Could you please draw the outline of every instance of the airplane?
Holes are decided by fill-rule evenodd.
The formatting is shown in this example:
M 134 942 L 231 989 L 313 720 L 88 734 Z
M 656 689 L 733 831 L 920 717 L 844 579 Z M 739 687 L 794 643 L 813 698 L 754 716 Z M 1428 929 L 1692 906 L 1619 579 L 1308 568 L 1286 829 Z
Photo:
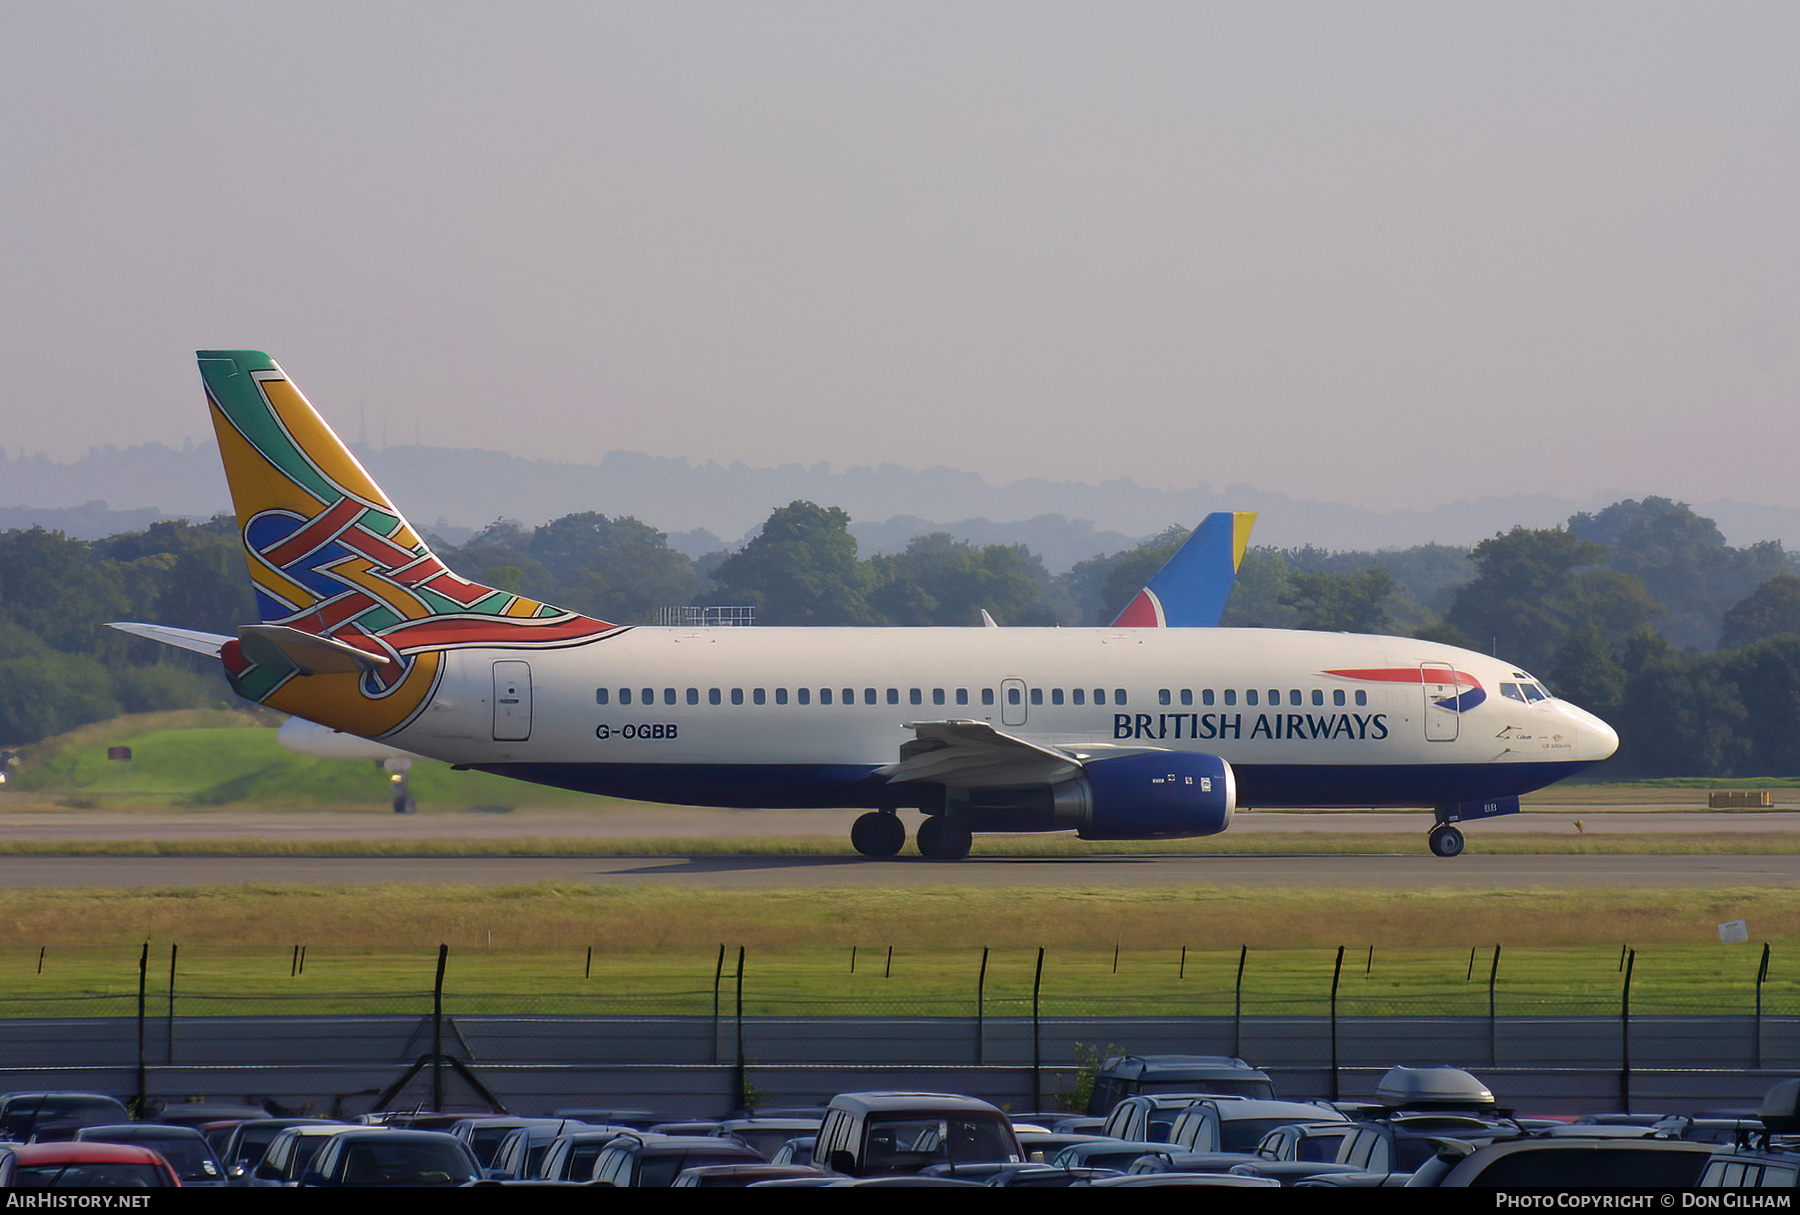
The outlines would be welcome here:
M 261 616 L 230 637 L 124 622 L 114 627 L 192 649 L 214 648 L 237 695 L 330 728 L 441 761 L 555 787 L 656 802 L 747 808 L 859 808 L 850 842 L 865 857 L 896 856 L 907 841 L 900 807 L 924 812 L 914 843 L 927 858 L 965 858 L 976 832 L 1074 831 L 1085 840 L 1192 838 L 1226 831 L 1237 808 L 1418 807 L 1435 811 L 1429 850 L 1447 858 L 1464 850 L 1460 822 L 1519 811 L 1519 797 L 1612 755 L 1616 733 L 1506 661 L 1436 643 L 1400 637 L 1228 628 L 727 628 L 634 626 L 596 619 L 464 579 L 445 567 L 275 361 L 257 350 L 201 351 L 197 354 Z
M 1161 627 L 1218 627 L 1257 516 L 1255 512 L 1216 512 L 1208 514 L 1182 545 L 1113 619 L 1112 628 Z

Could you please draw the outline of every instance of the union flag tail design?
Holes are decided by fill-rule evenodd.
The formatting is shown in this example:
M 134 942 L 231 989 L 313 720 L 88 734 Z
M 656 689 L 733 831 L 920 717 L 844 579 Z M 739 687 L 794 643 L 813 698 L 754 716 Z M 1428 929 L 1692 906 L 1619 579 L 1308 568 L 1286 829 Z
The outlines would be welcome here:
M 584 643 L 619 627 L 460 578 L 440 561 L 270 356 L 254 351 L 200 351 L 198 360 L 262 619 L 220 652 L 234 691 L 254 701 L 367 738 L 403 727 L 424 707 L 441 674 L 443 651 L 471 647 L 535 649 Z M 347 656 L 314 672 L 294 659 L 311 652 Z

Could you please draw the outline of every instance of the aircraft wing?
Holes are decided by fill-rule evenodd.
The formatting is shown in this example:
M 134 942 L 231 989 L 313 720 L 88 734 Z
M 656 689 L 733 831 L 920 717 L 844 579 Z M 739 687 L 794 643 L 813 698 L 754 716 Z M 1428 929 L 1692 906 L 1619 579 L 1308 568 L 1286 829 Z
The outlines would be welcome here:
M 108 622 L 107 627 L 179 648 L 217 658 L 223 645 L 234 638 L 228 636 L 166 626 L 133 622 Z
M 877 771 L 892 783 L 926 780 L 964 788 L 1056 783 L 1080 772 L 1081 760 L 1077 753 L 1032 743 L 996 730 L 986 722 L 953 720 L 947 721 L 908 723 L 916 738 L 902 745 L 900 760 Z

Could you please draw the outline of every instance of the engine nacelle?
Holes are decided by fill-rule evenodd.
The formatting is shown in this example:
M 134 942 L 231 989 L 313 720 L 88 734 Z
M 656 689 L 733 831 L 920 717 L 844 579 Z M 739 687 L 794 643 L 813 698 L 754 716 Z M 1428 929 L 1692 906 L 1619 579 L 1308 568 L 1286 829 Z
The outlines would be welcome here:
M 1229 763 L 1220 757 L 1198 753 L 1157 752 L 1093 760 L 1083 765 L 1083 774 L 1052 788 L 1055 818 L 1061 827 L 1074 826 L 1080 838 L 1092 840 L 1177 838 L 1209 835 L 1227 830 L 1236 806 L 1235 778 Z

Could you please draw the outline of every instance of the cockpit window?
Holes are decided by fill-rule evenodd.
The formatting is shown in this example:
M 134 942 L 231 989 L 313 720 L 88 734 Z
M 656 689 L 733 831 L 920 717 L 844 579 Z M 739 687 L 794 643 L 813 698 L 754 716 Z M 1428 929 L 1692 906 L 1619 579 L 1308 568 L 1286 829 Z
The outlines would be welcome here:
M 1526 702 L 1526 696 L 1517 683 L 1501 682 L 1500 687 L 1502 697 L 1521 702 Z
M 1549 694 L 1539 685 L 1535 683 L 1523 684 L 1523 690 L 1528 701 L 1533 702 L 1550 699 Z

